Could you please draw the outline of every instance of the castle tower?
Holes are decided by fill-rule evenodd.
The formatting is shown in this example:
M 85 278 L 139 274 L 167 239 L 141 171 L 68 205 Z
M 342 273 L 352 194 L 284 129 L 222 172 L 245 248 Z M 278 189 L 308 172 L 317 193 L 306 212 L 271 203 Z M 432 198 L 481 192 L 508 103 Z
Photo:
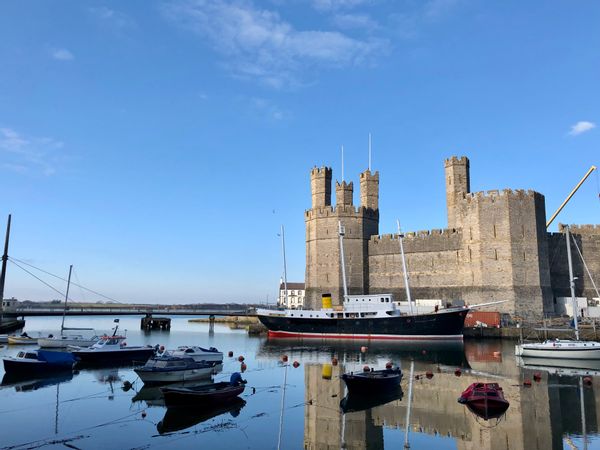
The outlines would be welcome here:
M 343 181 L 341 183 L 336 181 L 336 205 L 351 206 L 353 205 L 353 182 L 347 183 Z
M 305 284 L 306 288 L 305 301 L 306 308 L 321 308 L 321 294 L 331 293 L 333 305 L 340 305 L 343 297 L 343 279 L 341 267 L 338 228 L 338 221 L 345 227 L 344 247 L 347 283 L 349 294 L 368 293 L 368 242 L 371 235 L 378 233 L 379 214 L 378 209 L 353 207 L 353 183 L 336 182 L 336 204 L 333 208 L 327 200 L 331 190 L 331 168 L 321 168 L 311 170 L 312 208 L 305 212 L 306 236 L 306 267 Z
M 379 186 L 379 172 L 372 174 L 369 169 L 360 174 L 360 206 L 367 209 L 378 210 Z
M 446 190 L 447 206 L 448 228 L 458 228 L 462 227 L 462 222 L 459 205 L 460 201 L 463 195 L 470 192 L 470 176 L 469 161 L 467 157 L 459 157 L 453 156 L 445 161 L 445 170 Z
M 318 168 L 316 167 L 311 170 L 311 181 L 312 203 L 312 209 L 331 205 L 331 190 L 332 168 L 324 167 Z

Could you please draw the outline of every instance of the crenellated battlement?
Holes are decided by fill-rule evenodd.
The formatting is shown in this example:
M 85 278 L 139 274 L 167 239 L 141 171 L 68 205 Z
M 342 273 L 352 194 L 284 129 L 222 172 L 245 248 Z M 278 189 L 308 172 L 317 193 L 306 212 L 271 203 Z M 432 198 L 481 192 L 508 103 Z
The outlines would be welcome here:
M 332 174 L 332 168 L 326 166 L 322 166 L 320 167 L 314 166 L 311 170 L 311 176 L 323 175 L 327 175 L 331 176 Z
M 369 170 L 365 170 L 367 171 L 362 172 L 359 176 L 361 180 L 366 179 L 374 179 L 378 181 L 379 181 L 379 173 L 380 172 L 376 171 L 373 173 Z
M 467 157 L 463 156 L 460 157 L 454 156 L 449 157 L 451 158 L 445 159 L 444 164 L 445 162 L 445 167 L 448 167 L 454 165 L 469 165 L 469 161 Z
M 339 217 L 343 217 L 370 218 L 374 219 L 379 217 L 378 211 L 362 207 L 357 207 L 350 205 L 336 205 L 334 206 L 327 206 L 305 210 L 305 220 L 318 219 L 316 218 Z
M 600 235 L 600 225 L 586 224 L 574 225 L 570 225 L 559 223 L 558 226 L 559 231 L 562 235 L 565 231 L 565 228 L 568 226 L 573 234 L 583 234 Z
M 466 203 L 490 200 L 495 200 L 500 198 L 505 199 L 523 199 L 527 197 L 534 199 L 537 197 L 543 197 L 543 195 L 533 190 L 515 189 L 504 189 L 502 190 L 491 190 L 468 193 L 462 193 L 461 200 L 468 202 Z
M 462 230 L 454 229 L 434 229 L 430 230 L 422 230 L 405 233 L 403 241 L 407 253 L 425 252 L 423 253 L 457 250 L 461 249 L 462 241 Z M 399 253 L 399 241 L 398 234 L 371 235 L 368 245 L 369 245 L 369 255 L 388 254 L 395 254 Z

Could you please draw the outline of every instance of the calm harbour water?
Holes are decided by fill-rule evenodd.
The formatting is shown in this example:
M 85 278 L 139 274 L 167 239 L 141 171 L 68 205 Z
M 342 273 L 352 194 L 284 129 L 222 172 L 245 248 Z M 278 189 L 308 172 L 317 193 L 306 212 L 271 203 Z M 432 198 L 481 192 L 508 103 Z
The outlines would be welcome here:
M 157 389 L 145 387 L 130 367 L 94 369 L 83 369 L 71 376 L 3 383 L 0 389 L 0 449 L 20 450 L 25 448 L 134 449 L 168 448 L 257 449 L 283 449 L 352 449 L 403 448 L 406 433 L 409 369 L 412 360 L 416 374 L 434 373 L 433 379 L 422 376 L 414 381 L 408 438 L 411 448 L 460 449 L 525 449 L 600 448 L 600 377 L 593 376 L 591 385 L 581 387 L 580 376 L 557 374 L 561 370 L 519 368 L 514 355 L 514 343 L 506 341 L 466 341 L 464 346 L 437 349 L 424 345 L 409 346 L 391 343 L 375 343 L 269 340 L 264 337 L 249 337 L 244 330 L 230 330 L 227 326 L 216 325 L 210 334 L 208 324 L 188 324 L 189 317 L 173 319 L 171 331 L 145 333 L 139 330 L 140 317 L 122 317 L 119 328 L 128 330 L 128 345 L 159 344 L 171 349 L 179 345 L 215 346 L 225 354 L 223 371 L 214 377 L 216 381 L 228 380 L 231 373 L 240 369 L 239 355 L 245 356 L 247 388 L 240 401 L 228 408 L 182 412 L 164 407 Z M 401 366 L 405 374 L 402 383 L 404 397 L 366 410 L 343 414 L 339 405 L 345 394 L 344 384 L 339 377 L 342 372 L 362 370 L 364 365 L 382 369 L 389 360 Z M 511 407 L 501 419 L 482 420 L 456 401 L 460 393 L 474 381 L 499 382 Z M 25 330 L 32 336 L 56 331 L 60 325 L 60 317 L 28 318 Z M 112 325 L 112 317 L 68 317 L 68 325 L 108 331 Z M 339 360 L 330 380 L 323 377 L 323 368 L 333 357 Z M 25 347 L 7 346 L 0 349 L 1 356 L 14 354 Z M 523 379 L 532 379 L 535 372 L 542 373 L 542 380 L 523 387 Z M 133 389 L 123 390 L 123 381 L 133 382 Z M 284 366 L 280 358 L 288 354 L 290 366 Z M 282 383 L 287 376 L 283 409 Z M 291 366 L 293 360 L 301 363 L 297 369 Z M 226 357 L 229 350 L 234 352 L 234 358 Z M 365 353 L 360 351 L 363 345 L 369 346 Z M 454 373 L 460 366 L 461 376 Z

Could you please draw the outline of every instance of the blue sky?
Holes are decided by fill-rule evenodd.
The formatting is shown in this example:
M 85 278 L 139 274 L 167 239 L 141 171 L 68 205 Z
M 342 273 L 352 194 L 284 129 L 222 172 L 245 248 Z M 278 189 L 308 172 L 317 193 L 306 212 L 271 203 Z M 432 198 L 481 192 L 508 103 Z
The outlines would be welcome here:
M 303 211 L 310 207 L 309 170 L 314 166 L 332 166 L 335 180 L 341 177 L 340 145 L 345 145 L 345 179 L 356 183 L 355 205 L 358 201 L 358 174 L 366 168 L 368 133 L 373 133 L 373 169 L 380 171 L 380 233 L 394 233 L 396 217 L 407 231 L 446 227 L 443 159 L 452 155 L 467 155 L 471 160 L 472 191 L 505 188 L 533 189 L 545 194 L 549 216 L 592 164 L 600 165 L 600 30 L 600 2 L 543 1 L 406 0 L 137 1 L 121 2 L 41 2 L 14 0 L 0 3 L 0 176 L 2 217 L 13 213 L 11 256 L 65 277 L 70 263 L 75 265 L 76 281 L 117 300 L 141 302 L 273 301 L 282 271 L 279 227 L 285 225 L 289 281 L 303 281 L 305 260 Z M 557 220 L 572 223 L 600 223 L 599 177 L 593 174 Z M 23 299 L 44 300 L 59 296 L 11 264 L 5 294 Z M 93 302 L 99 298 L 74 288 L 72 297 Z M 62 291 L 65 283 L 43 277 Z

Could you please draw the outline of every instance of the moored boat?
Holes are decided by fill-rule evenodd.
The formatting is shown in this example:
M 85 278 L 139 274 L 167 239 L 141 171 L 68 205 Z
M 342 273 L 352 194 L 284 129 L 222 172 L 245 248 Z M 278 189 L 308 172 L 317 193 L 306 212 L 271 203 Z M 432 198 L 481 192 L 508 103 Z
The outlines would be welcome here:
M 144 366 L 134 369 L 135 372 L 144 383 L 151 384 L 191 381 L 210 377 L 222 370 L 222 365 L 215 361 L 196 361 L 191 358 L 166 355 L 151 357 Z
M 23 335 L 17 336 L 8 336 L 7 339 L 9 345 L 36 345 L 38 344 L 38 340 L 37 338 L 33 338 L 29 336 L 25 333 L 21 334 Z
M 341 376 L 342 380 L 345 382 L 349 392 L 353 394 L 383 394 L 386 392 L 398 389 L 402 376 L 402 371 L 398 368 L 392 368 L 394 369 L 372 370 L 366 372 L 346 373 Z
M 16 356 L 3 358 L 4 368 L 7 375 L 14 375 L 18 374 L 42 376 L 48 374 L 59 371 L 68 371 L 72 370 L 77 360 L 71 353 L 39 350 L 18 352 Z
M 193 359 L 198 362 L 202 361 L 213 362 L 223 362 L 223 353 L 219 351 L 215 348 L 211 347 L 207 349 L 202 347 L 196 346 L 180 346 L 173 350 L 167 350 L 167 354 L 174 356 L 181 357 L 189 357 Z
M 64 334 L 57 336 L 50 335 L 46 337 L 37 338 L 38 344 L 41 348 L 66 348 L 70 346 L 87 347 L 94 345 L 100 338 L 98 335 L 89 336 L 85 336 L 81 334 Z
M 244 391 L 246 383 L 238 372 L 234 372 L 229 382 L 220 382 L 195 386 L 181 387 L 165 387 L 161 388 L 167 407 L 176 406 L 181 406 L 195 404 L 215 404 L 224 403 L 233 400 Z
M 155 348 L 148 346 L 126 346 L 126 336 L 112 335 L 110 336 L 101 336 L 99 340 L 91 346 L 86 348 L 74 347 L 69 347 L 74 355 L 79 358 L 82 364 L 123 364 L 137 362 L 146 362 L 149 358 L 155 354 Z
M 510 404 L 504 397 L 503 391 L 498 383 L 472 383 L 468 388 L 464 390 L 458 400 L 459 403 L 464 404 L 475 414 L 487 420 L 501 417 L 506 411 Z

